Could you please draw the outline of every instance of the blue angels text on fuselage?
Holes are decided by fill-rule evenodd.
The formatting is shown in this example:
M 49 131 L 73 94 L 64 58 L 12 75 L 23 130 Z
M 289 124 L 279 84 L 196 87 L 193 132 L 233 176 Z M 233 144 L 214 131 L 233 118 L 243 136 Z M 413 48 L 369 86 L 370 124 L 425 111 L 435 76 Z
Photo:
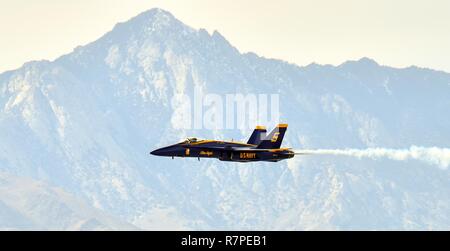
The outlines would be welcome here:
M 250 137 L 247 143 L 232 142 L 213 140 L 199 140 L 195 138 L 189 138 L 182 142 L 155 150 L 150 153 L 153 155 L 171 157 L 194 157 L 199 159 L 202 158 L 216 158 L 222 161 L 247 162 L 260 161 L 265 161 L 276 162 L 284 159 L 288 159 L 294 157 L 294 152 L 288 148 L 280 148 L 285 133 L 287 129 L 288 124 L 279 124 L 270 134 L 266 136 L 266 128 L 262 126 L 257 126 Z

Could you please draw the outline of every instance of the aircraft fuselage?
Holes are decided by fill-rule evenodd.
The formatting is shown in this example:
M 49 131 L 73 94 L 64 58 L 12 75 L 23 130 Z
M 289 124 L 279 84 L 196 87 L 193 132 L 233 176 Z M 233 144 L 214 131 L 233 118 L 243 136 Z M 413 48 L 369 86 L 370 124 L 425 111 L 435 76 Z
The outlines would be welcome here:
M 266 129 L 262 126 L 257 126 L 250 137 L 247 143 L 212 140 L 198 140 L 195 138 L 189 138 L 186 140 L 177 144 L 161 148 L 151 152 L 152 155 L 171 157 L 192 157 L 200 159 L 201 158 L 216 158 L 222 161 L 247 162 L 260 161 L 267 161 L 276 162 L 284 159 L 288 159 L 294 157 L 295 153 L 291 150 L 287 148 L 280 148 L 284 135 L 287 129 L 287 124 L 279 124 L 270 134 L 266 136 Z
M 256 149 L 257 145 L 222 141 L 217 141 L 203 140 L 193 143 L 187 142 L 183 142 L 156 150 L 151 152 L 153 155 L 169 157 L 183 157 L 206 158 L 216 158 L 222 161 L 246 162 L 259 161 L 270 161 L 275 162 L 294 157 L 294 152 L 286 148 L 272 149 Z

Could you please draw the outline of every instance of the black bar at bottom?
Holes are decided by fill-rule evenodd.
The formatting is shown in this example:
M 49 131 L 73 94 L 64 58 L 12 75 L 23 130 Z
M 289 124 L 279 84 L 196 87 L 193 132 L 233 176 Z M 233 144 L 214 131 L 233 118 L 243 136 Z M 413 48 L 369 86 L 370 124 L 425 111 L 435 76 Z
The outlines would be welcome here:
M 300 250 L 305 250 L 329 248 L 348 248 L 355 247 L 359 250 L 364 250 L 368 248 L 384 250 L 392 248 L 396 246 L 403 249 L 409 245 L 416 248 L 422 246 L 428 248 L 435 244 L 445 246 L 448 242 L 449 237 L 448 232 L 367 232 L 361 231 L 357 232 L 347 231 L 326 232 L 318 231 L 309 232 L 297 231 L 178 231 L 146 231 L 124 232 L 117 231 L 107 232 L 55 232 L 49 231 L 17 232 L 1 232 L 0 237 L 2 245 L 11 244 L 17 249 L 24 245 L 32 244 L 33 249 L 38 248 L 55 248 L 59 250 L 63 248 L 79 248 L 83 250 L 87 247 L 92 248 L 96 246 L 100 248 L 106 245 L 127 250 L 150 250 L 154 247 L 164 248 L 191 249 L 239 249 L 243 248 L 250 249 L 277 249 L 282 250 L 295 247 Z

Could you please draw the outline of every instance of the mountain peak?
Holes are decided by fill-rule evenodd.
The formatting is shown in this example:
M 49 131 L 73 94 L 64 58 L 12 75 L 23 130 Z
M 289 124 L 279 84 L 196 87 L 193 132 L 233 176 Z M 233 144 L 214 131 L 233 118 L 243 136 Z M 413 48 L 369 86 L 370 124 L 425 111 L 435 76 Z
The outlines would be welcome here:
M 182 23 L 178 20 L 169 12 L 158 8 L 154 8 L 149 10 L 145 11 L 130 19 L 124 22 L 119 23 L 115 26 L 113 30 L 119 29 L 120 31 L 124 27 L 128 27 L 124 29 L 137 29 L 142 28 L 146 29 L 150 28 L 152 30 L 157 30 L 168 27 L 173 26 L 182 25 Z
M 151 9 L 141 13 L 135 17 L 131 18 L 130 20 L 125 23 L 128 23 L 133 24 L 140 23 L 153 26 L 154 27 L 159 26 L 159 27 L 171 25 L 174 21 L 178 21 L 171 13 L 162 9 L 156 8 L 152 8 L 154 9 Z
M 363 57 L 358 60 L 349 60 L 341 64 L 340 67 L 351 66 L 355 66 L 355 65 L 359 66 L 363 66 L 370 67 L 379 66 L 379 64 L 374 60 L 370 58 L 366 57 Z
M 363 58 L 360 58 L 357 62 L 364 64 L 371 65 L 379 65 L 376 61 L 370 58 L 366 57 L 361 57 Z
M 153 8 L 151 9 L 150 9 L 141 13 L 137 16 L 134 18 L 143 17 L 147 18 L 164 19 L 175 19 L 175 17 L 169 12 L 165 10 L 158 8 Z
M 183 34 L 192 30 L 192 28 L 184 24 L 169 12 L 165 10 L 157 8 L 154 8 L 143 12 L 125 21 L 116 24 L 113 29 L 98 39 L 90 43 L 87 47 L 92 48 L 105 48 L 104 43 L 110 44 L 115 43 L 125 43 L 130 40 L 140 40 L 158 37 L 162 41 L 175 34 Z M 85 50 L 85 46 L 77 48 L 78 51 Z

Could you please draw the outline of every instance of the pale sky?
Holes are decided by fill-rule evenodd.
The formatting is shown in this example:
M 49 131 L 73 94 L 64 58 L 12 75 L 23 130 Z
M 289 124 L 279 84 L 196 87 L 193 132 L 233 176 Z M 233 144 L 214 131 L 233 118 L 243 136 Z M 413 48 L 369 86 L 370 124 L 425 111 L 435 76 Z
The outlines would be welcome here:
M 17 68 L 27 61 L 45 59 L 52 60 L 63 54 L 71 52 L 76 46 L 86 44 L 95 40 L 111 29 L 116 23 L 125 21 L 146 10 L 157 7 L 167 10 L 184 23 L 195 28 L 205 28 L 210 32 L 217 30 L 242 52 L 252 51 L 262 56 L 281 59 L 301 66 L 313 63 L 337 65 L 347 60 L 368 57 L 375 59 L 379 64 L 401 67 L 415 65 L 450 72 L 450 0 L 375 0 L 371 1 L 363 0 L 306 0 L 216 0 L 157 0 L 153 1 L 135 0 L 0 0 L 0 72 Z

